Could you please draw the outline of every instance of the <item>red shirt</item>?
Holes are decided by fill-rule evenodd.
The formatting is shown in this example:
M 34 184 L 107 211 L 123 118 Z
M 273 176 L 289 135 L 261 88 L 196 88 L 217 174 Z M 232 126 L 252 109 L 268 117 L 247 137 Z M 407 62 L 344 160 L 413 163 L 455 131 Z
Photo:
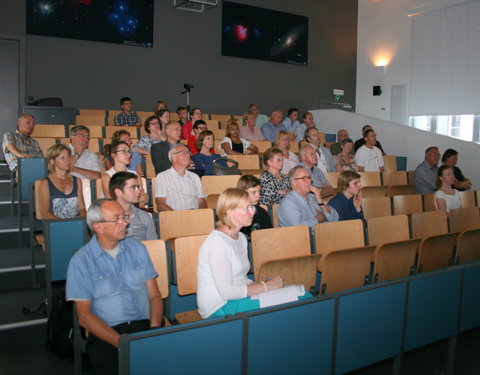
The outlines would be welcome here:
M 186 123 L 182 126 L 182 135 L 181 139 L 186 139 L 188 140 L 191 135 L 192 130 L 193 126 L 193 125 L 192 121 L 190 121 Z
M 194 135 L 190 135 L 188 138 L 188 147 L 189 147 L 192 154 L 193 155 L 197 154 L 199 152 L 196 148 L 195 146 L 196 136 Z M 215 153 L 215 151 L 213 147 L 211 150 L 210 148 L 210 153 Z

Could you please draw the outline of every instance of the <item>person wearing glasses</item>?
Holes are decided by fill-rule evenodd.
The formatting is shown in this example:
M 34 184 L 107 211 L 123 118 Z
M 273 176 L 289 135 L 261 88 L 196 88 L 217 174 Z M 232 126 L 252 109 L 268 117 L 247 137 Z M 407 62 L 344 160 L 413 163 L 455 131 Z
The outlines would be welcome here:
M 156 176 L 155 185 L 155 198 L 158 210 L 163 211 L 183 210 L 203 208 L 207 208 L 207 205 L 204 192 L 198 175 L 187 170 L 191 163 L 191 155 L 190 151 L 186 145 L 179 143 L 172 147 L 168 153 L 168 157 L 172 165 L 170 169 L 160 173 Z
M 197 138 L 199 134 L 208 129 L 206 122 L 203 120 L 197 120 L 193 125 L 192 132 L 194 133 L 188 137 L 188 146 L 193 156 L 199 152 L 195 146 Z M 212 148 L 212 154 L 214 151 L 212 146 Z
M 336 210 L 324 202 L 320 190 L 312 185 L 312 178 L 309 170 L 303 166 L 300 165 L 293 168 L 288 175 L 291 190 L 281 201 L 278 210 L 278 219 L 280 227 L 290 226 L 305 225 L 312 227 L 318 223 L 339 221 L 339 216 Z
M 334 191 L 332 186 L 321 169 L 317 166 L 318 160 L 318 154 L 315 150 L 314 146 L 308 144 L 304 144 L 300 149 L 299 154 L 301 162 L 300 164 L 309 170 L 311 174 L 311 182 L 314 187 L 320 189 L 320 193 L 323 198 L 333 195 Z
M 68 267 L 66 289 L 66 299 L 74 302 L 80 326 L 84 327 L 89 333 L 87 341 L 86 350 L 92 363 L 94 374 L 111 375 L 118 373 L 118 351 L 120 335 L 124 333 L 132 333 L 162 327 L 164 323 L 162 297 L 155 279 L 158 275 L 155 271 L 145 246 L 134 238 L 127 238 L 127 227 L 130 219 L 118 202 L 110 199 L 103 199 L 93 202 L 87 213 L 87 224 L 94 234 L 91 240 L 73 255 Z
M 216 209 L 218 217 L 217 228 L 210 233 L 203 243 L 199 251 L 197 271 L 197 303 L 200 316 L 204 319 L 234 314 L 260 308 L 259 300 L 251 299 L 250 297 L 269 290 L 279 289 L 284 286 L 283 279 L 278 275 L 267 281 L 255 282 L 247 277 L 250 267 L 247 248 L 247 240 L 245 236 L 240 230 L 244 227 L 251 225 L 255 212 L 255 208 L 251 203 L 248 193 L 239 189 L 227 188 L 219 197 Z
M 290 187 L 287 176 L 281 173 L 283 166 L 283 160 L 282 151 L 279 149 L 274 147 L 267 149 L 263 155 L 263 163 L 265 170 L 259 177 L 262 186 L 260 200 L 260 204 L 267 205 L 280 203 L 281 199 L 287 194 Z
M 69 133 L 70 141 L 71 158 L 70 160 L 71 166 L 70 171 L 71 175 L 79 178 L 83 178 L 91 180 L 101 179 L 101 170 L 100 161 L 96 153 L 88 150 L 88 148 L 90 137 L 90 131 L 88 127 L 81 125 L 77 125 L 72 128 Z
M 135 174 L 128 172 L 117 172 L 110 178 L 109 187 L 110 196 L 118 202 L 122 207 L 124 211 L 129 217 L 129 223 L 127 237 L 131 237 L 136 239 L 139 241 L 150 240 L 154 240 L 158 239 L 158 235 L 152 217 L 146 212 L 134 206 L 142 200 L 142 186 L 138 183 L 138 179 Z

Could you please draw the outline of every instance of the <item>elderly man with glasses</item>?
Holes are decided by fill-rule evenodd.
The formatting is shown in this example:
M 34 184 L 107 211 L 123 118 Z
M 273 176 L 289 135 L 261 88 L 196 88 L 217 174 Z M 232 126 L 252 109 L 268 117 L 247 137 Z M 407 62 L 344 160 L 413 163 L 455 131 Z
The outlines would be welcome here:
M 110 199 L 102 199 L 93 203 L 87 212 L 87 224 L 94 233 L 92 239 L 74 255 L 70 262 L 67 273 L 66 300 L 74 301 L 80 325 L 88 331 L 87 351 L 93 366 L 93 374 L 118 374 L 118 351 L 120 335 L 163 326 L 163 302 L 155 279 L 158 275 L 154 269 L 145 246 L 133 238 L 126 238 L 129 217 L 119 203 Z
M 186 170 L 191 164 L 191 155 L 190 151 L 186 145 L 179 143 L 172 147 L 168 153 L 168 157 L 172 165 L 170 169 L 160 173 L 156 176 L 155 187 L 155 196 L 157 207 L 159 211 L 187 210 L 207 207 L 205 196 L 200 179 L 197 174 Z
M 288 226 L 307 225 L 311 227 L 319 223 L 338 221 L 339 217 L 337 211 L 323 201 L 320 190 L 312 185 L 311 175 L 309 170 L 303 166 L 300 165 L 293 168 L 288 175 L 291 190 L 281 201 L 278 210 L 278 219 L 280 227 Z

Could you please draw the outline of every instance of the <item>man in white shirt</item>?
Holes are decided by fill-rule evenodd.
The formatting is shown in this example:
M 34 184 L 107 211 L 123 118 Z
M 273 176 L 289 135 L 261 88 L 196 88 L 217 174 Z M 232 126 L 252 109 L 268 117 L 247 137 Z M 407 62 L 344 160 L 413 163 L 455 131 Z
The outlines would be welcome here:
M 163 211 L 184 210 L 202 208 L 207 208 L 205 196 L 200 179 L 196 174 L 187 170 L 191 162 L 190 155 L 190 151 L 186 145 L 179 143 L 172 147 L 168 153 L 168 157 L 172 164 L 171 168 L 157 175 L 155 183 L 155 197 L 158 210 Z
M 329 149 L 325 147 L 321 144 L 320 133 L 317 128 L 311 127 L 305 131 L 305 137 L 306 141 L 312 145 L 316 151 L 318 160 L 317 166 L 323 173 L 332 172 L 336 172 L 336 169 L 332 154 Z
M 78 178 L 84 178 L 92 180 L 101 179 L 101 170 L 100 161 L 96 153 L 88 150 L 88 148 L 90 137 L 89 132 L 91 131 L 86 126 L 80 125 L 76 125 L 70 131 L 70 145 L 69 145 L 71 152 L 70 166 L 71 164 L 70 174 Z
M 297 141 L 295 142 L 302 142 L 305 136 L 305 131 L 310 128 L 315 128 L 316 126 L 314 119 L 313 114 L 309 112 L 306 112 L 303 116 L 303 123 L 298 126 L 295 131 L 296 136 L 295 140 Z
M 358 149 L 355 155 L 355 160 L 359 168 L 360 172 L 366 171 L 379 172 L 384 172 L 384 163 L 382 154 L 381 150 L 377 147 L 375 145 L 377 141 L 375 132 L 371 128 L 363 134 L 364 141 L 365 139 L 365 144 Z

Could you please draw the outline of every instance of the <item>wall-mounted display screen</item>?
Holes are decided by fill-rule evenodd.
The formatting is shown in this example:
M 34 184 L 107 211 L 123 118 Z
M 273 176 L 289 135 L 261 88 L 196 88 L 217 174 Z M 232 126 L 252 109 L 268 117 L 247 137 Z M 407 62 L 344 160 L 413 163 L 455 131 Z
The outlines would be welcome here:
M 307 66 L 308 62 L 308 17 L 291 14 L 227 1 L 222 1 L 222 55 L 265 60 Z
M 96 41 L 148 47 L 153 47 L 153 0 L 31 0 L 27 0 L 27 34 Z

